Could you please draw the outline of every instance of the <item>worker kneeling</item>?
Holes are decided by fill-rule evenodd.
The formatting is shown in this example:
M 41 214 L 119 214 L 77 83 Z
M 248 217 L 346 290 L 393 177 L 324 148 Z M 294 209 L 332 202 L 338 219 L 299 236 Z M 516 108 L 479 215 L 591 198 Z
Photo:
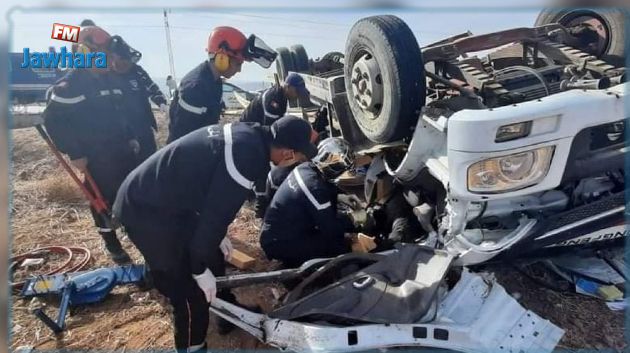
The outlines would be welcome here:
M 130 174 L 119 189 L 113 209 L 115 216 L 125 227 L 130 238 L 142 254 L 150 268 L 156 289 L 170 300 L 173 310 L 175 347 L 182 353 L 204 349 L 209 320 L 208 304 L 216 297 L 235 303 L 232 292 L 217 289 L 215 276 L 223 276 L 225 272 L 224 256 L 229 259 L 231 246 L 226 236 L 227 229 L 241 207 L 253 185 L 253 180 L 264 179 L 269 170 L 269 162 L 282 167 L 313 157 L 318 151 L 310 141 L 312 130 L 307 121 L 287 115 L 268 127 L 256 124 L 238 123 L 203 127 L 171 143 L 154 154 Z M 230 328 L 226 321 L 220 321 L 219 328 L 224 334 Z
M 289 267 L 297 267 L 309 259 L 332 257 L 351 251 L 351 242 L 345 238 L 345 233 L 354 230 L 357 220 L 353 219 L 353 214 L 339 215 L 337 211 L 337 202 L 338 190 L 334 182 L 344 173 L 354 167 L 354 152 L 348 143 L 340 138 L 327 138 L 318 145 L 318 154 L 309 162 L 303 163 L 296 167 L 280 187 L 274 196 L 265 215 L 264 223 L 260 237 L 261 246 L 268 258 L 279 260 Z

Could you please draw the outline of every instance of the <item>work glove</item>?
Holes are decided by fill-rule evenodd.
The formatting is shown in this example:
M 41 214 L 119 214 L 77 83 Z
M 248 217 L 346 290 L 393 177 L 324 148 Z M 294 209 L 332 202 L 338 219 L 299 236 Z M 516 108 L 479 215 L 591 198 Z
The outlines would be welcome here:
M 88 159 L 85 157 L 82 158 L 71 160 L 71 164 L 77 169 L 82 172 L 86 172 L 87 170 Z
M 342 203 L 342 204 L 346 205 L 353 210 L 362 209 L 362 202 L 356 195 L 352 194 L 338 194 L 337 199 L 338 203 Z
M 159 108 L 160 112 L 165 113 L 167 113 L 169 108 L 167 104 L 161 103 L 163 104 L 160 104 Z
M 140 145 L 138 141 L 139 140 L 133 139 L 129 141 L 129 145 L 135 155 L 139 154 L 140 150 Z
M 210 303 L 216 298 L 217 289 L 216 282 L 216 278 L 208 268 L 204 272 L 198 275 L 192 275 L 201 290 L 204 292 L 207 302 Z
M 221 251 L 224 255 L 225 260 L 228 261 L 232 258 L 233 247 L 230 240 L 226 237 L 224 237 L 219 246 Z
M 367 213 L 366 211 L 362 209 L 358 209 L 353 211 L 348 214 L 353 224 L 356 228 L 362 228 L 366 223 L 368 218 Z

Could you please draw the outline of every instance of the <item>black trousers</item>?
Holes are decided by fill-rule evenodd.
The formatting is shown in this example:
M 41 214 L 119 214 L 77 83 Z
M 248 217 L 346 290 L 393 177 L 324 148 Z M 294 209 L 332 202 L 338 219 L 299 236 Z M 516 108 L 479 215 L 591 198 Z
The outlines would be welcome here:
M 195 228 L 197 220 L 196 216 L 188 215 L 167 215 L 146 211 L 136 211 L 132 222 L 124 224 L 129 237 L 143 255 L 146 263 L 149 267 L 155 288 L 168 299 L 172 307 L 172 322 L 174 330 L 175 348 L 179 351 L 184 351 L 189 347 L 204 343 L 206 338 L 209 324 L 209 305 L 202 290 L 198 287 L 197 283 L 193 278 L 189 259 L 188 240 Z M 217 247 L 210 270 L 216 276 L 225 276 L 225 262 L 222 252 Z M 235 303 L 235 296 L 228 290 L 224 290 L 217 293 L 218 298 Z
M 140 146 L 140 150 L 138 156 L 137 155 L 138 164 L 142 163 L 145 160 L 154 153 L 156 152 L 157 148 L 154 131 L 151 126 L 147 126 L 142 132 L 138 134 L 138 141 Z
M 118 189 L 126 177 L 138 164 L 137 156 L 133 152 L 128 146 L 116 146 L 100 153 L 91 153 L 88 157 L 88 164 L 87 168 L 95 183 L 99 189 L 108 206 L 111 207 L 115 199 Z M 96 211 L 92 206 L 90 206 L 91 212 L 96 226 L 101 234 L 113 231 L 105 221 Z M 91 191 L 90 185 L 85 179 L 84 184 Z

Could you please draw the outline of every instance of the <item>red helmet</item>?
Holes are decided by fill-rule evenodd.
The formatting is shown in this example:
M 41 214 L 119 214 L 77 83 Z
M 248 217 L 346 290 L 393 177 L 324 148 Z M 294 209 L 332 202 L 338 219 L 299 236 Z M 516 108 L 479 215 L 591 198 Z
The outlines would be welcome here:
M 247 39 L 244 34 L 235 28 L 227 26 L 221 26 L 213 29 L 212 33 L 209 36 L 206 51 L 211 54 L 223 53 L 231 57 L 241 61 L 246 60 L 251 61 L 243 55 L 247 46 Z
M 82 26 L 79 34 L 79 38 L 78 42 L 88 47 L 92 50 L 106 51 L 109 47 L 111 40 L 110 34 L 101 28 L 96 26 L 88 26 L 83 28 Z

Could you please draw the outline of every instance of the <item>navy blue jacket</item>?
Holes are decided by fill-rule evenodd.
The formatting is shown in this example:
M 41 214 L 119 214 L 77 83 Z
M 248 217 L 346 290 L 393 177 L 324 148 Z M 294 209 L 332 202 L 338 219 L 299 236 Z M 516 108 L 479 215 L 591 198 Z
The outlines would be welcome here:
M 256 198 L 255 210 L 256 212 L 256 217 L 263 218 L 267 208 L 279 187 L 288 176 L 299 163 L 284 167 L 272 167 L 265 181 L 257 181 L 255 186 Z
M 130 104 L 130 109 L 134 110 L 133 119 L 133 123 L 141 129 L 145 129 L 149 127 L 157 131 L 157 124 L 150 105 L 149 100 L 158 106 L 168 103 L 163 94 L 145 70 L 139 65 L 133 63 L 133 67 L 127 73 L 120 75 L 128 84 L 126 97 Z
M 179 139 L 159 150 L 128 175 L 120 188 L 113 207 L 115 216 L 124 225 L 137 225 L 143 222 L 172 222 L 174 218 L 183 215 L 198 215 L 195 228 L 192 234 L 177 231 L 164 236 L 181 237 L 181 241 L 188 246 L 192 272 L 198 274 L 208 268 L 217 249 L 231 223 L 253 187 L 253 181 L 264 177 L 269 171 L 269 146 L 271 139 L 269 130 L 256 124 L 236 123 L 222 126 L 214 125 L 199 129 Z M 138 214 L 145 214 L 150 209 L 154 214 L 164 216 L 163 219 L 138 219 Z M 171 249 L 156 249 L 167 257 Z M 152 238 L 156 243 L 161 240 Z M 154 234 L 146 234 L 148 238 Z
M 266 184 L 267 198 L 268 196 L 270 201 L 273 197 L 278 189 L 298 164 L 294 164 L 289 166 L 283 167 L 275 167 L 271 169 L 267 177 Z
M 130 123 L 130 115 L 125 102 L 126 83 L 117 75 L 103 74 L 99 75 L 92 73 L 88 70 L 78 69 L 70 71 L 51 88 L 49 99 L 43 115 L 46 129 L 59 150 L 69 155 L 71 159 L 75 159 L 113 153 L 118 147 L 127 148 L 129 141 L 136 138 L 135 134 Z
M 302 237 L 318 237 L 332 249 L 338 249 L 341 254 L 347 247 L 343 237 L 348 228 L 348 221 L 337 217 L 337 191 L 336 186 L 324 180 L 315 166 L 310 162 L 305 162 L 294 168 L 276 192 L 266 212 L 260 239 L 261 244 L 264 248 L 269 245 L 280 242 L 294 241 Z
M 169 112 L 170 118 L 168 143 L 190 132 L 202 127 L 218 123 L 221 112 L 222 86 L 222 81 L 220 77 L 215 77 L 208 65 L 208 61 L 205 61 L 184 76 L 174 96 Z
M 283 88 L 279 85 L 275 85 L 254 98 L 243 112 L 241 117 L 241 121 L 246 122 L 255 122 L 264 125 L 269 126 L 278 119 L 286 114 L 287 106 L 287 99 Z

